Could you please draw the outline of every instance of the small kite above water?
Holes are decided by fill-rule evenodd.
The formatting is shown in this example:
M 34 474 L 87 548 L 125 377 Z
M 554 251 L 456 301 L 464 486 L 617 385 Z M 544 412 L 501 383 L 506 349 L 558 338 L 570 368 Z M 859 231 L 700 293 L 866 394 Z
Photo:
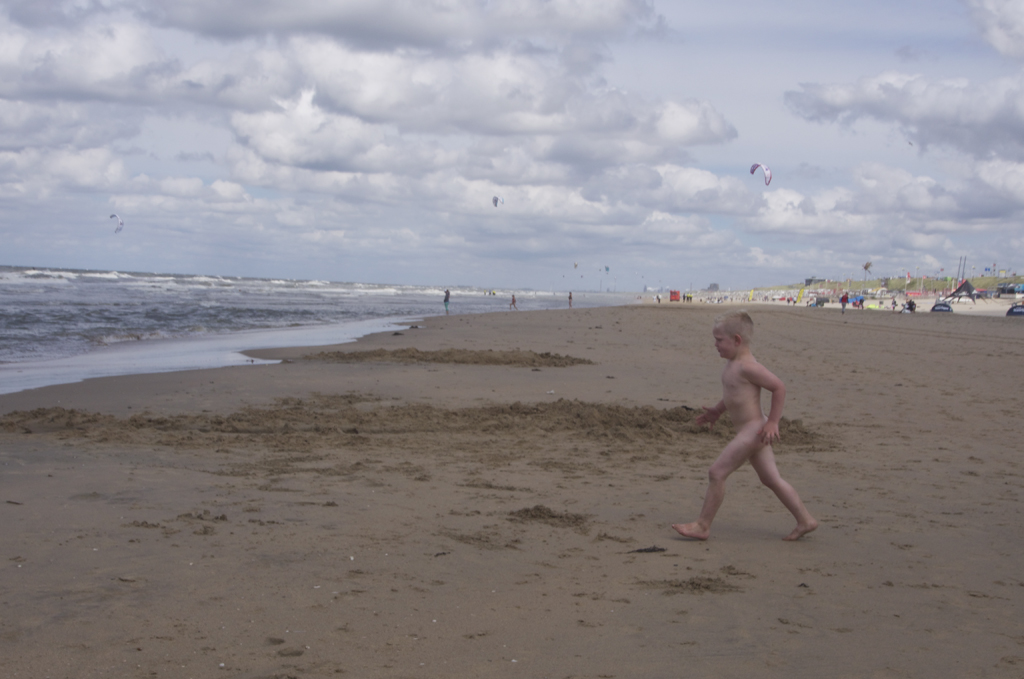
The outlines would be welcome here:
M 497 196 L 493 196 L 495 197 L 492 197 L 492 202 L 495 208 L 496 207 L 497 207 L 499 203 L 504 204 L 504 199 Z
M 754 174 L 757 168 L 761 167 L 764 173 L 765 183 L 766 186 L 770 184 L 772 176 L 771 170 L 765 165 L 758 163 L 756 163 L 751 166 L 750 170 L 750 174 Z
M 116 218 L 118 223 L 118 224 L 115 230 L 115 234 L 120 232 L 123 228 L 124 224 L 120 217 L 119 218 L 117 214 L 113 214 L 109 216 L 112 219 Z

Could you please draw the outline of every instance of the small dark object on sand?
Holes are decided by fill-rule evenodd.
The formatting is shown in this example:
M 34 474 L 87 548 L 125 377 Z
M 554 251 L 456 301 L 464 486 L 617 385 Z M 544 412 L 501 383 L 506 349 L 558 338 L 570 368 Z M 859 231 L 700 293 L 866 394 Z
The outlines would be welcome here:
M 667 548 L 663 548 L 655 546 L 650 547 L 637 549 L 627 553 L 654 553 L 665 552 Z

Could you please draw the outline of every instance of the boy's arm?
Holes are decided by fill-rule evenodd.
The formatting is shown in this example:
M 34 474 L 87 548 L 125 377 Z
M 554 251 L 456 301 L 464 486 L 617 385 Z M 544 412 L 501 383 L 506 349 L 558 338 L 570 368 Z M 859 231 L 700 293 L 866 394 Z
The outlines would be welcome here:
M 780 440 L 779 426 L 784 406 L 786 391 L 784 383 L 766 368 L 757 362 L 752 362 L 743 366 L 742 376 L 754 385 L 766 390 L 772 394 L 770 410 L 767 421 L 761 431 L 762 441 L 767 444 L 771 444 L 773 440 Z
M 704 406 L 703 409 L 705 411 L 696 418 L 696 423 L 699 425 L 706 424 L 713 425 L 727 409 L 723 399 L 717 404 L 711 408 Z

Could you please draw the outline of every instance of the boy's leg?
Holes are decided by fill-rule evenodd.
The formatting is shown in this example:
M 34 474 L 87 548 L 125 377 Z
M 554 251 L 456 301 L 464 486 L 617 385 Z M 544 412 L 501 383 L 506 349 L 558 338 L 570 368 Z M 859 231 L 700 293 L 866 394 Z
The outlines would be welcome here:
M 749 425 L 740 431 L 736 436 L 725 448 L 709 469 L 709 483 L 700 515 L 696 522 L 684 524 L 673 524 L 673 528 L 683 536 L 703 540 L 709 536 L 711 524 L 724 499 L 725 493 L 725 483 L 728 476 L 742 465 L 761 445 L 757 437 L 760 429 L 760 424 L 753 426 Z
M 807 510 L 795 489 L 786 481 L 782 478 L 777 468 L 773 451 L 771 446 L 763 446 L 750 456 L 750 461 L 762 483 L 773 491 L 779 499 L 794 516 L 797 522 L 796 528 L 783 539 L 788 540 L 795 540 L 816 529 L 818 525 L 817 521 Z

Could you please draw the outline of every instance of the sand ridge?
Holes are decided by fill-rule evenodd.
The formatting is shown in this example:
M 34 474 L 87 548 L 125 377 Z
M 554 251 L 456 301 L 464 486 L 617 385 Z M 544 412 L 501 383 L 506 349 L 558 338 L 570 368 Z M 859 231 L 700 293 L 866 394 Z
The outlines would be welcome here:
M 102 443 L 110 442 L 205 448 L 243 447 L 304 452 L 312 450 L 341 451 L 348 448 L 401 446 L 401 437 L 413 439 L 408 445 L 421 449 L 427 447 L 427 435 L 441 435 L 437 445 L 442 448 L 458 436 L 476 437 L 499 435 L 561 436 L 581 440 L 660 444 L 690 448 L 708 438 L 713 449 L 732 436 L 727 416 L 713 430 L 695 425 L 696 410 L 686 406 L 658 408 L 559 400 L 546 403 L 516 403 L 452 409 L 425 404 L 391 404 L 371 396 L 315 394 L 306 399 L 282 398 L 272 407 L 249 407 L 229 415 L 187 414 L 154 417 L 142 412 L 125 418 L 58 407 L 13 412 L 0 417 L 0 431 L 25 434 L 53 433 L 62 439 L 80 438 Z M 784 440 L 777 446 L 780 452 L 794 446 L 803 449 L 825 449 L 830 445 L 822 436 L 806 429 L 801 421 L 783 418 L 779 426 Z

